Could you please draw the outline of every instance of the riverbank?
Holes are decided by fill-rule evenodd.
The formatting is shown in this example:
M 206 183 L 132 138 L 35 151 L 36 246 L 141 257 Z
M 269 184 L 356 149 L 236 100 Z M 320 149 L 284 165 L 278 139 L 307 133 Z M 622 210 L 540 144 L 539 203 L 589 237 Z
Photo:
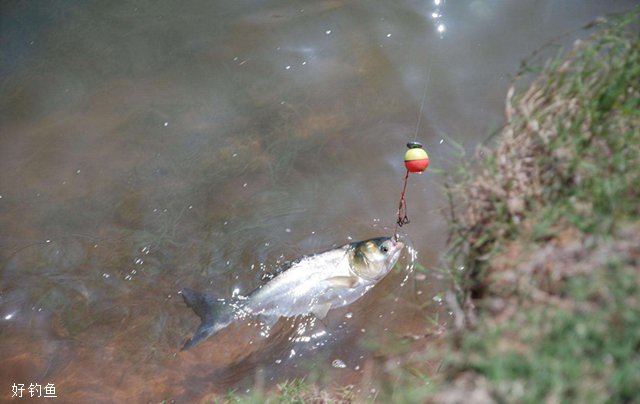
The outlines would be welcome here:
M 456 278 L 458 312 L 464 315 L 450 337 L 433 400 L 450 402 L 472 396 L 487 401 L 527 402 L 592 401 L 631 402 L 637 395 L 640 377 L 640 202 L 640 41 L 637 12 L 601 24 L 590 38 L 577 42 L 571 51 L 546 63 L 527 88 L 518 89 L 517 84 L 531 80 L 524 76 L 507 93 L 506 124 L 494 149 L 485 149 L 474 174 L 452 188 L 452 200 L 465 200 L 451 212 L 452 244 L 449 265 L 464 266 L 464 273 Z

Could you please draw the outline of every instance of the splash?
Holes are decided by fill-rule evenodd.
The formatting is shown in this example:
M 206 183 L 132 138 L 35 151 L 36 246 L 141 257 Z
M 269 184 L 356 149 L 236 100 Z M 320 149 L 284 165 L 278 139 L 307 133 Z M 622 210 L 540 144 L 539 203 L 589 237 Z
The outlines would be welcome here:
M 412 276 L 414 272 L 417 263 L 418 253 L 407 233 L 402 234 L 398 234 L 398 240 L 404 243 L 405 247 L 394 269 L 396 268 L 404 274 L 404 278 L 396 289 L 404 287 Z

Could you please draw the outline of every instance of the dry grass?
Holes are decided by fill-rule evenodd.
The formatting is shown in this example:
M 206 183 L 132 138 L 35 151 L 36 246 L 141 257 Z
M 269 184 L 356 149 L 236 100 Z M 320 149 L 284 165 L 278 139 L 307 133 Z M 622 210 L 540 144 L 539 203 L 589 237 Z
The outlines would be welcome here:
M 582 216 L 617 213 L 606 198 L 610 198 L 623 187 L 638 183 L 638 167 L 640 122 L 637 112 L 640 95 L 638 56 L 640 49 L 637 38 L 629 38 L 628 19 L 607 24 L 587 41 L 577 41 L 573 50 L 561 58 L 549 61 L 527 90 L 517 94 L 515 84 L 509 89 L 506 102 L 506 123 L 495 149 L 484 148 L 477 153 L 484 157 L 478 174 L 454 187 L 453 195 L 458 211 L 452 215 L 451 228 L 455 235 L 453 244 L 459 253 L 453 256 L 464 256 L 472 277 L 476 277 L 482 264 L 495 252 L 501 241 L 515 236 L 523 227 L 523 221 L 535 212 L 559 201 L 569 201 L 575 214 Z M 596 184 L 598 177 L 614 177 L 616 184 Z M 603 194 L 596 186 L 615 187 Z M 637 190 L 630 189 L 625 198 L 637 196 Z M 480 296 L 482 291 L 476 288 L 473 293 Z
M 455 286 L 458 299 L 450 306 L 466 318 L 450 336 L 451 343 L 442 372 L 437 376 L 439 391 L 431 397 L 438 402 L 455 402 L 457 398 L 473 396 L 485 401 L 551 402 L 570 401 L 633 401 L 640 385 L 640 318 L 640 271 L 640 96 L 640 37 L 638 30 L 638 10 L 615 20 L 603 23 L 592 37 L 575 43 L 573 50 L 548 62 L 525 90 L 510 89 L 507 96 L 506 124 L 494 149 L 482 149 L 479 175 L 469 175 L 452 190 L 451 200 L 464 202 L 452 209 L 452 249 L 450 265 L 454 268 L 464 265 L 466 270 Z

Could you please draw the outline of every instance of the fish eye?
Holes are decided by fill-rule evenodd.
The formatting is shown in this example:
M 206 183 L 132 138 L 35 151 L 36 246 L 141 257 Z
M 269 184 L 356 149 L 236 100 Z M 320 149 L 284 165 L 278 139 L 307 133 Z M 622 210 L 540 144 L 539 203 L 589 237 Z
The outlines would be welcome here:
M 388 248 L 386 245 L 383 245 L 381 248 L 382 251 L 386 253 L 386 251 L 387 253 L 389 249 Z

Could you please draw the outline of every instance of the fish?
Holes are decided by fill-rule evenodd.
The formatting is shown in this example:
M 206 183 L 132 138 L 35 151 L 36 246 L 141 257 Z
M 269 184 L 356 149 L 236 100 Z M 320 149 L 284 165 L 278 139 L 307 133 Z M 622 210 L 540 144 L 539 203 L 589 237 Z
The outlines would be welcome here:
M 301 257 L 286 264 L 262 277 L 265 282 L 246 296 L 224 299 L 217 298 L 186 288 L 180 291 L 184 301 L 201 319 L 201 323 L 192 336 L 183 346 L 183 351 L 194 347 L 236 321 L 251 316 L 259 316 L 265 324 L 273 324 L 282 317 L 293 317 L 312 314 L 321 319 L 325 318 L 329 310 L 351 304 L 363 296 L 390 272 L 399 258 L 404 245 L 394 237 L 380 237 L 346 244 L 340 247 L 315 254 Z

